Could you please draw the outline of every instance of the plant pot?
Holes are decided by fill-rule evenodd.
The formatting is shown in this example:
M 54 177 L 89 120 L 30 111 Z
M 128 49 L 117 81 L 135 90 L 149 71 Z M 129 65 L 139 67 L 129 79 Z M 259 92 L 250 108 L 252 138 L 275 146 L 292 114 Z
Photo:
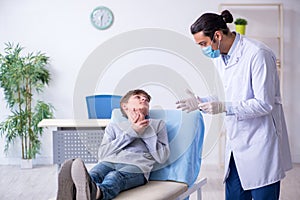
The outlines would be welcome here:
M 246 25 L 235 25 L 236 29 L 236 32 L 241 33 L 239 34 L 245 35 Z
M 33 168 L 32 159 L 21 159 L 21 169 L 32 169 Z

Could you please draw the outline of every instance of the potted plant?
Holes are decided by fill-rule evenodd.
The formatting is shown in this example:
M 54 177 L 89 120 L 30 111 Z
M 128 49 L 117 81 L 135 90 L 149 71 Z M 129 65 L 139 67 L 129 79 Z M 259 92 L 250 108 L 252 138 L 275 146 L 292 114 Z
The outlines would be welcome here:
M 241 33 L 239 34 L 245 35 L 246 26 L 248 23 L 246 19 L 241 18 L 237 18 L 234 22 L 236 28 L 236 32 Z
M 0 54 L 0 87 L 2 87 L 4 92 L 4 97 L 11 114 L 4 121 L 0 123 L 0 132 L 1 136 L 5 136 L 6 141 L 5 150 L 7 152 L 10 144 L 20 137 L 21 149 L 21 158 L 27 162 L 32 163 L 32 159 L 39 153 L 41 143 L 40 138 L 43 132 L 43 128 L 38 127 L 38 123 L 45 118 L 53 118 L 53 106 L 40 100 L 37 100 L 36 96 L 43 91 L 43 89 L 48 83 L 50 79 L 50 74 L 46 67 L 48 63 L 49 59 L 45 54 L 40 52 L 36 53 L 29 53 L 26 55 L 22 55 L 23 48 L 19 44 L 7 43 L 4 50 L 4 54 Z

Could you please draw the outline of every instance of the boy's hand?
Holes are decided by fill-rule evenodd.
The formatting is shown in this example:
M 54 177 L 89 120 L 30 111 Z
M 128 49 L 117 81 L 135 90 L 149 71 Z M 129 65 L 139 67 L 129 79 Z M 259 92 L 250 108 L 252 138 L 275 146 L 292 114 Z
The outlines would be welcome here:
M 149 124 L 149 120 L 147 119 L 145 119 L 145 114 L 138 109 L 134 109 L 129 111 L 128 119 L 130 120 L 132 128 L 140 135 L 143 133 L 148 126 Z

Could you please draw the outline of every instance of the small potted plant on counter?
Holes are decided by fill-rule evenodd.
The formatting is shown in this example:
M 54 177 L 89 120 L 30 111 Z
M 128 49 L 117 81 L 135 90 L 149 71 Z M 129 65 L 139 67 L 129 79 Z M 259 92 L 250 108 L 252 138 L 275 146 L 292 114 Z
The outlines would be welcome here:
M 239 34 L 245 35 L 246 26 L 248 23 L 246 19 L 242 18 L 237 18 L 234 22 L 236 28 L 236 32 L 241 33 Z

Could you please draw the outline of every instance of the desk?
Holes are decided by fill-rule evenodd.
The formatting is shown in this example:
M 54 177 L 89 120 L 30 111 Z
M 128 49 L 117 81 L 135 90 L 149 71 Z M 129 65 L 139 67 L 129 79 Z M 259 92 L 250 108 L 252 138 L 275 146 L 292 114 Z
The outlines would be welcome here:
M 100 127 L 105 128 L 110 121 L 110 119 L 44 119 L 37 125 L 40 127 L 53 127 L 70 129 L 71 128 L 98 128 Z
M 58 129 L 53 131 L 53 163 L 59 166 L 66 160 L 72 158 L 80 158 L 86 163 L 97 163 L 98 159 L 98 149 L 104 134 L 104 130 L 108 123 L 109 123 L 110 119 L 60 119 L 44 119 L 39 123 L 38 127 L 55 127 Z

